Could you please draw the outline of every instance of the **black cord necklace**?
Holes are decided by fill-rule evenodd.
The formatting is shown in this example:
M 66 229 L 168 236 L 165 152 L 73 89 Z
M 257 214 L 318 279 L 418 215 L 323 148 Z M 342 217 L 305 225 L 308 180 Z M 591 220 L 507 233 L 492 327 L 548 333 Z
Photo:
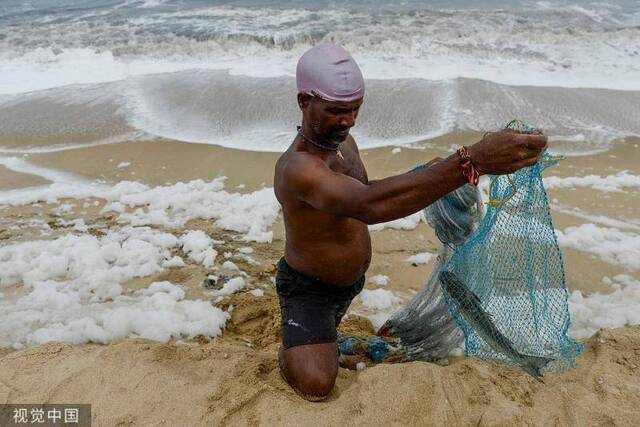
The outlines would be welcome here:
M 297 131 L 302 138 L 309 142 L 313 145 L 321 149 L 335 152 L 340 158 L 344 160 L 344 158 L 340 150 L 340 144 L 334 145 L 329 145 L 318 142 L 313 140 L 308 137 L 302 132 L 302 127 L 297 125 Z

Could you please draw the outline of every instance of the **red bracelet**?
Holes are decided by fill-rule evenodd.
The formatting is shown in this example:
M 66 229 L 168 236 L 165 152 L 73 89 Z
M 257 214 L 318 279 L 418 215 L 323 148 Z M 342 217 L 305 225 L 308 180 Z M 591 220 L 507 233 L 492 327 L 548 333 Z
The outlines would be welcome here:
M 472 161 L 468 148 L 462 145 L 457 151 L 457 155 L 459 156 L 463 174 L 467 180 L 470 185 L 477 186 L 478 184 L 480 175 Z

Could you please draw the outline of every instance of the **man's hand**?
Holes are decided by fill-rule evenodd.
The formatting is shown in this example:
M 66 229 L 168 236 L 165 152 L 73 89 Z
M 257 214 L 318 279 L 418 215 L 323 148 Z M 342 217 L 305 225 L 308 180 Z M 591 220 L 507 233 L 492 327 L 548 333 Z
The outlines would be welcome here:
M 547 147 L 547 137 L 542 135 L 537 135 L 521 134 L 509 129 L 505 129 L 488 135 L 479 142 L 469 147 L 471 158 L 478 171 L 482 174 L 490 174 L 494 175 L 509 174 L 514 172 L 522 168 L 535 164 L 541 155 Z

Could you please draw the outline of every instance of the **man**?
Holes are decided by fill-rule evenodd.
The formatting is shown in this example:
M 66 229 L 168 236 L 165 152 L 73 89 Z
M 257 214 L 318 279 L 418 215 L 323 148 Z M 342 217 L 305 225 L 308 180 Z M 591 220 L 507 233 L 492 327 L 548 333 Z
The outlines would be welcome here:
M 281 373 L 293 389 L 308 400 L 322 400 L 328 396 L 334 385 L 338 367 L 336 328 L 352 300 L 362 289 L 366 272 L 371 260 L 371 243 L 367 225 L 398 219 L 419 211 L 443 196 L 468 182 L 477 183 L 478 174 L 506 174 L 534 164 L 547 145 L 546 136 L 524 135 L 509 131 L 497 132 L 445 159 L 436 159 L 426 168 L 379 180 L 369 180 L 355 141 L 348 132 L 354 126 L 364 95 L 364 79 L 354 59 L 343 48 L 330 44 L 322 44 L 309 50 L 300 58 L 297 67 L 298 104 L 302 112 L 302 124 L 292 144 L 277 161 L 274 182 L 276 195 L 283 208 L 286 236 L 285 253 L 279 264 L 276 282 L 281 307 L 283 344 L 279 354 Z

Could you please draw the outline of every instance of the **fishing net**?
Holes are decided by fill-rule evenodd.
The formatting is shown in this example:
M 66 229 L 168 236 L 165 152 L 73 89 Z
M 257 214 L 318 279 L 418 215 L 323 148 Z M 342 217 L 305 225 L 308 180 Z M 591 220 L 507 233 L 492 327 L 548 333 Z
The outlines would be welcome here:
M 427 221 L 443 243 L 440 248 L 436 265 L 423 289 L 391 316 L 377 334 L 391 342 L 385 342 L 375 337 L 365 339 L 338 335 L 338 349 L 342 355 L 364 354 L 374 362 L 386 361 L 390 353 L 394 360 L 413 360 L 434 361 L 447 358 L 454 350 L 462 348 L 464 338 L 461 330 L 450 313 L 438 280 L 438 275 L 451 258 L 458 247 L 464 243 L 477 226 L 482 216 L 482 206 L 478 190 L 470 185 L 465 185 L 435 202 L 424 210 Z M 421 164 L 411 172 L 419 170 L 427 166 Z M 400 345 L 395 347 L 389 343 Z
M 546 371 L 559 371 L 573 366 L 582 347 L 567 336 L 569 324 L 568 298 L 561 255 L 553 228 L 546 194 L 540 172 L 557 160 L 545 154 L 539 163 L 510 175 L 490 177 L 489 200 L 486 213 L 476 229 L 477 204 L 456 196 L 462 194 L 477 194 L 466 185 L 425 210 L 426 216 L 442 243 L 438 263 L 424 289 L 383 326 L 382 331 L 400 340 L 407 349 L 408 358 L 430 360 L 442 357 L 444 352 L 452 350 L 460 336 L 451 325 L 454 321 L 463 331 L 466 356 L 516 365 L 536 378 Z M 536 133 L 534 129 L 514 120 L 507 126 L 524 133 Z M 443 304 L 448 307 L 449 317 L 442 310 Z M 448 333 L 437 331 L 444 324 Z
M 482 216 L 482 207 L 478 189 L 469 185 L 465 185 L 435 202 L 424 210 L 425 217 L 441 242 L 436 263 L 424 287 L 414 297 L 391 316 L 379 331 L 380 335 L 392 337 L 399 341 L 406 360 L 434 361 L 445 358 L 463 345 L 463 333 L 451 315 L 440 285 L 438 275 L 448 263 L 459 247 L 463 244 L 476 228 Z M 424 165 L 415 169 L 424 169 Z

